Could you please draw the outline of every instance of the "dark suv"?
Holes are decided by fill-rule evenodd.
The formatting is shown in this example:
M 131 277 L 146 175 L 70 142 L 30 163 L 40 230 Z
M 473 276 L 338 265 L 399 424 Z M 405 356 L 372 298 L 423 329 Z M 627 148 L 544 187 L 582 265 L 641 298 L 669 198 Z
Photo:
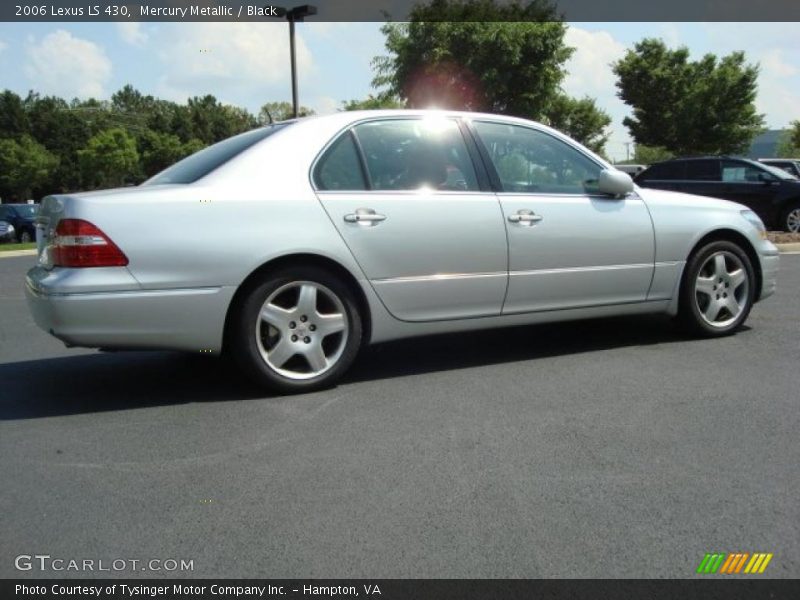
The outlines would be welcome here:
M 24 243 L 32 242 L 36 240 L 34 220 L 38 209 L 38 205 L 32 204 L 0 204 L 0 221 L 5 221 L 11 223 L 16 231 L 17 241 Z
M 642 172 L 634 179 L 639 186 L 675 191 L 730 200 L 744 205 L 756 212 L 769 228 L 800 233 L 800 180 L 777 168 L 746 159 L 727 157 L 702 157 L 696 158 L 676 159 L 655 164 Z

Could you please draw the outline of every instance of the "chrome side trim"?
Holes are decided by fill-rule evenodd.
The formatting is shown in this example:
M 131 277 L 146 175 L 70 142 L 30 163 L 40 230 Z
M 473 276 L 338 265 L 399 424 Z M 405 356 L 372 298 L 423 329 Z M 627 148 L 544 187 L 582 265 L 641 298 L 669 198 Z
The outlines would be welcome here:
M 507 275 L 516 276 L 543 274 L 566 273 L 596 271 L 647 268 L 678 265 L 681 261 L 661 261 L 653 264 L 649 263 L 577 267 L 516 271 L 511 271 Z M 463 279 L 493 277 L 501 277 L 506 276 L 506 272 L 482 272 L 480 273 L 447 273 L 416 276 L 407 276 L 391 278 L 381 278 L 370 280 L 374 282 L 419 282 L 458 279 Z
M 436 274 L 420 276 L 407 276 L 391 278 L 382 278 L 370 280 L 375 283 L 396 282 L 420 282 L 431 281 L 450 280 L 497 277 L 507 277 L 507 272 L 486 272 L 482 273 L 452 273 Z

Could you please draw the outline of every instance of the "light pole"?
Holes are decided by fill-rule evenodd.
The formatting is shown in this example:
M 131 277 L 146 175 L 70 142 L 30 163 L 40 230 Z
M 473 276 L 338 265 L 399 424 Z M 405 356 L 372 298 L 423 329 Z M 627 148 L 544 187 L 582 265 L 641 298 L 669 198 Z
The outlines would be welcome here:
M 310 5 L 301 5 L 288 10 L 284 8 L 278 8 L 276 12 L 278 17 L 285 17 L 289 23 L 290 31 L 290 51 L 291 71 L 292 93 L 293 117 L 297 119 L 299 110 L 296 58 L 295 37 L 295 23 L 304 21 L 305 17 L 312 16 L 317 14 L 317 7 Z

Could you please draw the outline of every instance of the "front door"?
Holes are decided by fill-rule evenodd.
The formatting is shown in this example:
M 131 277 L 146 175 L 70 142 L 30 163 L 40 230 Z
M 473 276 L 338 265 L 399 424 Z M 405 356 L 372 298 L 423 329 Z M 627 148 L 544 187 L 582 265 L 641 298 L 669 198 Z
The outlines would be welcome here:
M 503 314 L 639 302 L 646 299 L 654 268 L 654 232 L 648 210 L 642 199 L 633 194 L 623 198 L 614 198 L 597 193 L 597 181 L 603 166 L 568 142 L 546 131 L 525 126 L 485 121 L 473 121 L 473 128 L 494 168 L 509 242 L 509 286 Z
M 316 167 L 314 177 L 318 196 L 340 234 L 389 312 L 400 320 L 425 321 L 496 315 L 500 314 L 507 283 L 507 244 L 503 219 L 497 197 L 491 191 L 481 191 L 472 159 L 457 120 L 440 117 L 369 120 L 340 135 L 323 155 Z

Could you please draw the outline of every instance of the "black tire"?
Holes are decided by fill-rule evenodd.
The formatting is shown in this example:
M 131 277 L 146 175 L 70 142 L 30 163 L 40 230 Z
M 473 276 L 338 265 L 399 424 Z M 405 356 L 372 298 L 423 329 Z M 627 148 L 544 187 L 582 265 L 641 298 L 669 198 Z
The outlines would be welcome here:
M 237 364 L 255 383 L 269 390 L 281 393 L 303 393 L 331 386 L 347 371 L 359 351 L 363 334 L 362 320 L 354 294 L 347 285 L 323 269 L 311 266 L 305 267 L 298 266 L 281 269 L 270 274 L 263 281 L 250 285 L 232 316 L 226 349 Z M 294 354 L 290 360 L 297 364 L 298 378 L 288 376 L 284 373 L 289 370 L 287 362 L 277 370 L 267 361 L 272 352 L 267 346 L 272 338 L 288 343 L 292 333 L 301 329 L 281 330 L 262 320 L 259 316 L 266 301 L 276 294 L 292 294 L 295 286 L 304 287 L 308 284 L 319 287 L 321 302 L 332 302 L 329 292 L 337 298 L 340 306 L 347 318 L 341 338 L 336 339 L 337 334 L 322 335 L 318 337 L 320 348 L 332 338 L 335 345 L 338 341 L 336 359 L 325 371 L 315 376 L 311 363 L 300 354 Z M 316 336 L 316 328 L 311 329 L 314 319 L 313 315 L 301 325 L 298 318 L 291 323 L 303 328 L 302 336 Z M 303 349 L 301 339 L 293 342 L 299 350 Z M 310 373 L 300 373 L 305 367 Z
M 800 202 L 795 201 L 789 204 L 782 213 L 779 225 L 781 230 L 792 233 L 800 233 L 800 213 Z M 796 227 L 793 231 L 792 227 Z
M 20 234 L 19 238 L 19 242 L 22 243 L 30 243 L 35 240 L 34 239 L 34 238 L 30 231 L 26 229 L 24 229 Z
M 690 257 L 685 269 L 680 292 L 678 318 L 685 330 L 690 334 L 702 337 L 718 337 L 734 333 L 746 320 L 754 302 L 756 287 L 756 278 L 750 258 L 738 244 L 728 241 L 715 241 L 702 246 Z M 703 279 L 709 279 L 708 275 L 709 261 L 719 255 L 725 257 L 726 263 L 736 265 L 737 259 L 746 277 L 746 289 L 735 288 L 736 295 L 731 293 L 741 311 L 734 315 L 727 307 L 720 310 L 719 323 L 712 324 L 700 308 L 715 300 L 726 302 L 731 285 L 725 276 L 722 282 L 714 280 L 713 297 L 697 290 L 698 279 L 703 269 Z

